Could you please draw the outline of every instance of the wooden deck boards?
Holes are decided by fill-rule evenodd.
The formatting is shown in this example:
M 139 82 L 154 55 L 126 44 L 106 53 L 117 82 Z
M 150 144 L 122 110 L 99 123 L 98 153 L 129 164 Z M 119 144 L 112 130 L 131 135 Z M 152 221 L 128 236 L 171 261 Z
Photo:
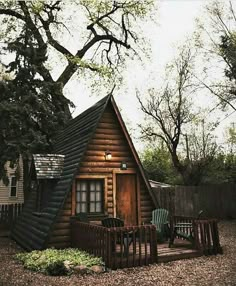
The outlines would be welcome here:
M 167 243 L 165 244 L 158 245 L 158 261 L 159 263 L 163 262 L 167 262 L 172 261 L 183 259 L 188 259 L 201 256 L 201 253 L 197 250 L 192 248 L 191 244 L 185 241 L 179 240 L 175 240 L 175 243 L 173 247 L 169 248 Z
M 168 243 L 168 242 L 160 244 L 158 244 L 157 249 L 158 260 L 157 263 L 161 263 L 179 260 L 184 259 L 188 259 L 198 257 L 202 255 L 200 252 L 195 249 L 193 249 L 190 243 L 186 241 L 184 241 L 180 239 L 176 239 L 173 247 L 169 248 Z M 141 249 L 139 249 L 139 245 L 136 245 L 136 250 L 135 252 L 135 248 L 132 243 L 129 248 L 129 253 L 128 258 L 125 252 L 124 254 L 124 250 L 121 251 L 120 245 L 116 245 L 116 249 L 115 253 L 119 261 L 121 259 L 136 260 L 138 265 L 141 260 L 145 258 L 145 253 L 147 254 L 146 259 L 150 260 L 149 259 L 150 251 L 149 245 L 147 245 L 146 250 L 144 244 L 141 245 Z

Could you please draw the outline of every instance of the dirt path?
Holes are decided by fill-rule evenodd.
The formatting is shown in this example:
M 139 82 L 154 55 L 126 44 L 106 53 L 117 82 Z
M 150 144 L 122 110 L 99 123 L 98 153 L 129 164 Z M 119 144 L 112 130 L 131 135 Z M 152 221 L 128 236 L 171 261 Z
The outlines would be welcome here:
M 0 238 L 0 286 L 11 286 L 15 285 L 20 286 L 59 286 L 63 285 L 70 286 L 78 285 L 83 286 L 90 286 L 94 285 L 98 286 L 121 285 L 130 286 L 128 285 L 156 286 L 160 285 L 167 286 L 182 286 L 197 285 L 202 286 L 206 285 L 223 286 L 236 286 L 236 220 L 232 221 L 228 221 L 220 222 L 219 226 L 220 230 L 220 241 L 223 248 L 224 254 L 215 256 L 203 257 L 188 260 L 184 260 L 162 264 L 154 265 L 132 269 L 119 270 L 97 275 L 77 276 L 73 275 L 70 277 L 51 277 L 24 269 L 14 258 L 14 254 L 22 251 L 15 243 L 6 238 Z

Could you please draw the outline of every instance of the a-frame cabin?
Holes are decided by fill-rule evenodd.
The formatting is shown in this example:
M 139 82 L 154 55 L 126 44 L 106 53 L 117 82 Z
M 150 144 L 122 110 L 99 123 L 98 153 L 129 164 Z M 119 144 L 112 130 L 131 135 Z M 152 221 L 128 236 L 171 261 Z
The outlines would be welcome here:
M 144 173 L 142 166 L 126 128 L 112 94 L 104 98 L 75 118 L 70 121 L 65 128 L 57 137 L 53 154 L 42 155 L 45 159 L 44 165 L 56 158 L 62 168 L 61 173 L 56 163 L 57 172 L 49 176 L 44 166 L 40 171 L 40 165 L 36 162 L 41 156 L 35 156 L 34 180 L 29 198 L 26 202 L 23 213 L 19 218 L 12 232 L 12 237 L 27 250 L 42 249 L 49 247 L 63 248 L 71 246 L 71 228 L 70 219 L 78 213 L 87 212 L 90 222 L 100 223 L 101 219 L 109 216 L 123 218 L 126 225 L 138 225 L 149 222 L 151 218 L 151 211 L 155 208 L 152 197 L 149 183 Z M 44 186 L 48 186 L 42 190 L 42 178 Z M 64 161 L 61 166 L 62 157 Z M 53 169 L 51 164 L 49 170 Z M 43 197 L 44 202 L 40 201 Z

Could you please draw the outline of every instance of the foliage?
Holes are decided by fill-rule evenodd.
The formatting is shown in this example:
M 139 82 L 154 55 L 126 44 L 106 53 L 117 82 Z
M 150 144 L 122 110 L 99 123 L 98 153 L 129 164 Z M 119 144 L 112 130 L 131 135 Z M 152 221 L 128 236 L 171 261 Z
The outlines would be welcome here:
M 235 155 L 231 153 L 227 154 L 220 152 L 212 161 L 207 171 L 204 176 L 202 183 L 205 184 L 215 184 L 232 183 L 236 184 L 236 157 Z
M 235 5 L 234 1 L 222 1 L 216 0 L 208 2 L 205 8 L 206 15 L 202 19 L 198 19 L 198 30 L 196 44 L 201 50 L 204 56 L 203 62 L 204 68 L 201 77 L 205 77 L 199 80 L 199 87 L 201 86 L 209 91 L 219 99 L 222 108 L 224 109 L 229 107 L 235 110 L 236 96 L 236 87 L 235 89 L 236 79 L 236 22 Z
M 157 181 L 174 185 L 177 184 L 181 184 L 181 178 L 179 178 L 178 174 L 177 174 L 172 162 L 170 154 L 167 149 L 167 148 L 163 146 L 163 143 L 161 146 L 153 147 L 149 147 L 145 149 L 141 156 L 141 160 L 145 170 L 149 178 L 149 179 Z
M 202 129 L 198 135 L 196 131 L 197 125 L 199 115 L 194 111 L 191 100 L 192 96 L 195 91 L 195 85 L 192 70 L 194 66 L 194 53 L 191 47 L 185 46 L 180 50 L 179 55 L 167 69 L 167 73 L 166 80 L 163 86 L 160 90 L 150 90 L 145 104 L 139 95 L 138 97 L 141 107 L 146 117 L 145 123 L 140 126 L 142 131 L 143 137 L 150 141 L 161 140 L 165 145 L 171 157 L 174 168 L 182 178 L 183 183 L 187 185 L 197 185 L 201 183 L 204 174 L 215 154 L 217 147 L 212 134 L 213 128 L 205 129 L 205 125 L 200 126 Z
M 78 265 L 82 265 L 88 267 L 95 265 L 104 265 L 101 259 L 88 254 L 88 253 L 81 251 L 77 249 L 68 248 L 68 249 L 61 250 L 51 249 L 47 249 L 43 251 L 33 251 L 29 253 L 21 253 L 16 255 L 16 257 L 19 261 L 23 263 L 24 267 L 31 270 L 44 273 L 50 275 L 60 275 L 71 274 L 66 268 L 64 264 L 65 261 L 69 261 L 71 265 L 75 266 Z
M 124 66 L 126 57 L 137 55 L 140 34 L 136 23 L 145 19 L 153 9 L 153 1 L 149 0 L 139 1 L 132 0 L 119 2 L 104 0 L 83 0 L 75 2 L 51 1 L 4 1 L 0 0 L 0 36 L 1 44 L 0 61 L 5 63 L 4 78 L 0 79 L 0 171 L 0 179 L 5 176 L 4 166 L 7 160 L 15 163 L 20 153 L 25 161 L 32 152 L 50 152 L 52 145 L 52 139 L 55 133 L 60 130 L 71 117 L 70 108 L 74 105 L 63 95 L 63 89 L 72 76 L 77 73 L 81 79 L 82 74 L 97 79 L 97 74 L 103 78 L 108 78 L 112 80 L 116 73 L 120 75 L 120 68 Z M 72 16 L 76 21 L 76 33 L 74 30 Z M 52 64 L 56 59 L 56 65 Z M 105 84 L 103 79 L 100 83 Z M 65 41 L 66 36 L 69 40 Z

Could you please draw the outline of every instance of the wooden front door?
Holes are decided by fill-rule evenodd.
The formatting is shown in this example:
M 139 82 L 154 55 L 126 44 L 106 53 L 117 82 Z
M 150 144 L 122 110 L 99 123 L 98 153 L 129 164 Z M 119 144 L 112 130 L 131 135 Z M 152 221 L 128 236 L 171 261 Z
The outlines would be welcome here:
M 137 187 L 136 180 L 136 174 L 117 174 L 116 177 L 116 199 L 117 213 L 117 217 L 123 219 L 125 223 L 125 225 L 137 225 L 137 200 L 136 191 Z

